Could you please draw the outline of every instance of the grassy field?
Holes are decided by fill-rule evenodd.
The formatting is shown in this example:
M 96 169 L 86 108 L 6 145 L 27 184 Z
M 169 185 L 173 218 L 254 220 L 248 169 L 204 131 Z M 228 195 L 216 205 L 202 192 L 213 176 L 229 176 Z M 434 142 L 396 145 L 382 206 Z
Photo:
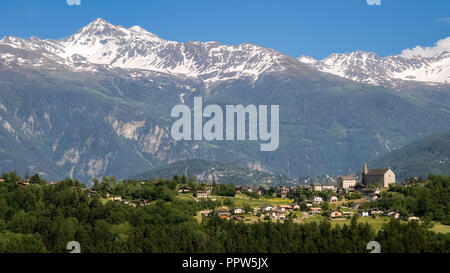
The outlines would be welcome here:
M 193 194 L 189 194 L 185 193 L 183 194 L 179 194 L 175 197 L 181 200 L 193 200 L 192 195 Z
M 438 223 L 434 223 L 433 227 L 429 230 L 431 230 L 437 233 L 450 233 L 450 227 L 449 225 L 445 225 Z

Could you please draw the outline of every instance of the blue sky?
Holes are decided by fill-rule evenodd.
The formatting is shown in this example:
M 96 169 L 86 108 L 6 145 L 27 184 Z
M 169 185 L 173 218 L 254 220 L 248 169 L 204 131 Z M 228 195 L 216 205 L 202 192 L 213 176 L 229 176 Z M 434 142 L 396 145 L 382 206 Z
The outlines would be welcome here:
M 303 54 L 318 58 L 323 58 L 334 52 L 351 52 L 359 49 L 376 52 L 382 56 L 401 53 L 402 49 L 417 46 L 432 46 L 436 41 L 450 36 L 450 0 L 381 0 L 381 5 L 368 5 L 366 0 L 130 0 L 81 0 L 81 6 L 69 6 L 65 0 L 0 0 L 0 36 L 9 35 L 23 37 L 36 36 L 42 38 L 61 38 L 71 34 L 97 17 L 101 17 L 114 24 L 127 27 L 139 25 L 165 39 L 185 42 L 190 40 L 215 41 L 227 44 L 252 43 L 275 49 L 283 53 L 296 57 Z

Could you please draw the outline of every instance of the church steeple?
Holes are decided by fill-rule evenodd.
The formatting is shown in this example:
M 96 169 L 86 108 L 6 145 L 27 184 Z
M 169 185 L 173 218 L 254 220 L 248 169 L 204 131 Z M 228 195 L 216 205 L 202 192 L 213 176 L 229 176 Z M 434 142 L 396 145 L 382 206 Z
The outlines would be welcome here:
M 368 172 L 367 163 L 365 162 L 362 174 L 362 184 L 366 185 L 366 176 Z

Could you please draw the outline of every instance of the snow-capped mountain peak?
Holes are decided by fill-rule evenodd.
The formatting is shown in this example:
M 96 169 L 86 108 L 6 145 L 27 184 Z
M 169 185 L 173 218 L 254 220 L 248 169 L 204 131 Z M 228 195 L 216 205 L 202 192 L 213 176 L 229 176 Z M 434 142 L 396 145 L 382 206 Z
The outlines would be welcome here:
M 449 38 L 439 41 L 434 48 L 425 48 L 417 47 L 411 50 L 407 49 L 400 55 L 393 55 L 385 57 L 381 57 L 377 54 L 372 52 L 358 51 L 347 53 L 334 53 L 327 57 L 319 61 L 310 61 L 314 59 L 303 56 L 299 56 L 298 60 L 321 71 L 336 75 L 356 81 L 377 85 L 396 85 L 403 81 L 415 81 L 429 83 L 450 83 L 450 54 L 446 49 L 447 42 L 443 43 L 442 41 L 450 41 L 450 36 Z
M 192 42 L 184 43 L 165 40 L 139 26 L 133 26 L 129 28 L 114 25 L 101 18 L 95 20 L 72 35 L 60 40 L 25 39 L 5 37 L 1 43 L 11 46 L 40 52 L 47 57 L 60 64 L 64 64 L 75 70 L 83 69 L 79 64 L 80 57 L 91 65 L 83 67 L 93 71 L 92 65 L 104 65 L 128 69 L 148 70 L 199 78 L 207 82 L 212 82 L 247 76 L 257 77 L 262 73 L 273 71 L 279 71 L 286 68 L 281 64 L 284 59 L 296 60 L 274 50 L 264 48 L 256 45 L 244 44 L 229 46 L 214 42 Z

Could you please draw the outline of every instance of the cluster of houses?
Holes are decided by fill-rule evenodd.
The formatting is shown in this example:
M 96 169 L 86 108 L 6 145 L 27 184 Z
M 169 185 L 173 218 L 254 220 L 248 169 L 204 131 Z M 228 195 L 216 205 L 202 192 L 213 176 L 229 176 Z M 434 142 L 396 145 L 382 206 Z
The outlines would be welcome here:
M 299 210 L 300 206 L 298 204 L 292 203 L 294 204 L 286 205 L 280 205 L 276 207 L 274 207 L 270 205 L 264 205 L 254 209 L 254 214 L 258 215 L 260 214 L 265 216 L 269 216 L 271 219 L 276 220 L 285 220 L 288 212 L 290 213 L 294 210 Z
M 118 203 L 128 205 L 134 207 L 141 206 L 145 206 L 149 205 L 149 201 L 145 199 L 141 199 L 131 200 L 124 199 L 120 196 L 115 195 L 111 195 L 108 193 L 107 192 L 106 196 L 108 199 L 109 200 Z
M 224 219 L 245 220 L 245 216 L 242 214 L 249 213 L 254 215 L 263 216 L 267 216 L 274 220 L 285 220 L 288 213 L 294 210 L 299 210 L 300 206 L 296 203 L 289 205 L 280 205 L 275 207 L 270 205 L 265 205 L 255 208 L 251 211 L 247 211 L 243 208 L 239 207 L 231 209 L 221 209 L 214 211 L 214 213 L 220 218 Z M 201 216 L 206 216 L 210 215 L 213 211 L 209 210 L 205 210 L 200 212 Z

